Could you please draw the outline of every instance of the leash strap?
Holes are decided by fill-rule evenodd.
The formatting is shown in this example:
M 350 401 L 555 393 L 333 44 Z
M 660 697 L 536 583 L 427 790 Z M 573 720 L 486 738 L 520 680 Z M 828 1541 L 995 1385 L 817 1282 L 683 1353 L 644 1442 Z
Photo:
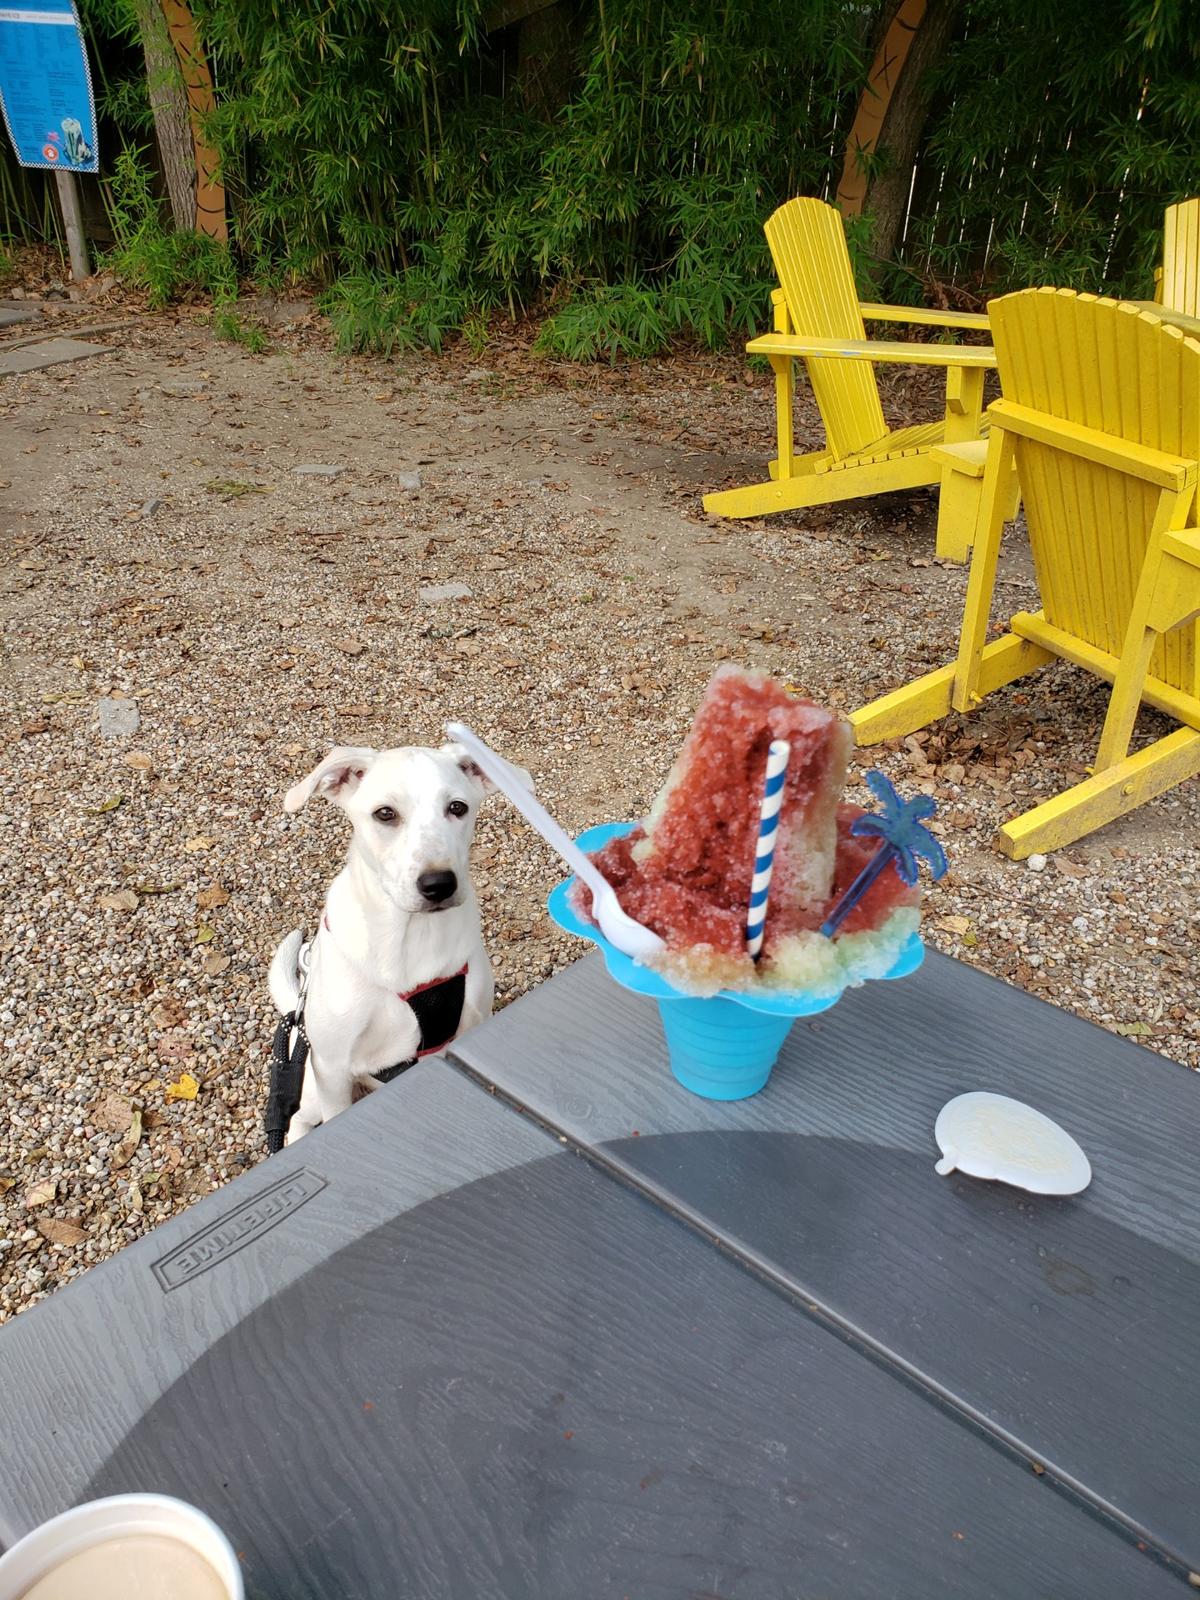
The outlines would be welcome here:
M 274 1034 L 270 1068 L 270 1083 L 264 1119 L 268 1155 L 282 1150 L 291 1119 L 299 1107 L 309 1046 L 301 1012 L 292 1012 L 282 1018 Z M 294 1032 L 295 1044 L 291 1043 Z

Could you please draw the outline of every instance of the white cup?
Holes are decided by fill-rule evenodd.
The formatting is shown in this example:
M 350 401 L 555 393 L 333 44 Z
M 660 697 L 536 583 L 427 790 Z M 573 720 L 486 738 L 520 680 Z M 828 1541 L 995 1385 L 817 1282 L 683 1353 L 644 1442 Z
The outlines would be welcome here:
M 126 1494 L 88 1502 L 63 1513 L 30 1532 L 0 1557 L 0 1600 L 19 1600 L 37 1581 L 80 1552 L 119 1537 L 155 1535 L 173 1539 L 191 1548 L 211 1566 L 230 1600 L 245 1600 L 239 1561 L 227 1538 L 212 1520 L 197 1508 L 174 1498 L 152 1494 Z

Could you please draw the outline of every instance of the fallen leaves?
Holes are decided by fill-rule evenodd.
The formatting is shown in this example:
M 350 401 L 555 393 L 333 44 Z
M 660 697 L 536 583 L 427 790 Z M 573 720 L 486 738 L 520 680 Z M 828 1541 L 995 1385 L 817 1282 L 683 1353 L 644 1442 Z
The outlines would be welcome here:
M 24 1202 L 26 1209 L 34 1209 L 53 1202 L 57 1194 L 57 1179 L 43 1179 L 32 1185 L 25 1191 Z
M 196 900 L 198 909 L 207 910 L 216 908 L 226 905 L 230 899 L 230 894 L 223 886 L 215 882 L 203 888 L 197 893 Z
M 1054 857 L 1054 864 L 1057 872 L 1069 878 L 1077 879 L 1091 877 L 1093 869 L 1089 864 L 1073 862 L 1060 854 Z
M 366 645 L 361 641 L 352 637 L 331 640 L 334 648 L 351 657 L 357 657 L 365 651 Z
M 139 904 L 138 895 L 131 889 L 126 888 L 111 893 L 107 893 L 100 896 L 98 902 L 102 908 L 117 911 L 122 910 L 132 912 L 136 910 Z
M 20 731 L 21 737 L 29 737 L 48 732 L 51 726 L 49 719 L 45 716 L 40 716 L 22 724 Z
M 184 844 L 184 850 L 188 853 L 195 853 L 209 850 L 214 847 L 216 842 L 212 837 L 204 835 L 197 835 L 187 839 Z
M 202 969 L 206 976 L 214 977 L 222 975 L 231 966 L 231 960 L 229 956 L 214 952 L 206 955 L 202 964 Z
M 178 1061 L 190 1058 L 194 1053 L 194 1047 L 190 1039 L 176 1035 L 167 1035 L 155 1041 L 155 1052 L 161 1061 Z
M 114 1092 L 110 1092 L 91 1109 L 91 1121 L 98 1130 L 115 1134 L 123 1134 L 128 1130 L 135 1112 L 135 1106 L 130 1099 Z
M 168 1085 L 165 1091 L 168 1100 L 185 1101 L 193 1101 L 197 1098 L 200 1086 L 199 1082 L 193 1074 L 184 1072 L 178 1080 Z
M 143 1131 L 143 1120 L 141 1110 L 133 1106 L 129 1125 L 124 1136 L 112 1152 L 111 1161 L 112 1168 L 120 1168 L 128 1165 L 136 1151 L 141 1140 Z
M 206 944 L 211 942 L 215 936 L 215 930 L 211 925 L 203 924 L 197 929 L 196 938 L 196 942 L 200 944 Z
M 1148 1023 L 1139 1020 L 1134 1022 L 1113 1024 L 1112 1031 L 1121 1036 L 1134 1039 L 1148 1037 L 1153 1034 L 1153 1029 Z
M 128 751 L 124 756 L 124 761 L 126 765 L 137 770 L 149 773 L 154 771 L 153 759 L 148 753 L 141 751 Z
M 85 814 L 91 816 L 101 816 L 115 811 L 123 803 L 125 796 L 121 793 L 116 793 L 105 799 L 99 806 L 86 809 Z
M 151 1020 L 156 1028 L 167 1029 L 178 1027 L 186 1020 L 186 1009 L 182 1001 L 177 996 L 168 996 L 157 1002 L 151 1012 Z
M 77 1223 L 67 1219 L 47 1218 L 38 1220 L 37 1229 L 50 1243 L 66 1247 L 75 1247 L 87 1239 L 87 1230 Z

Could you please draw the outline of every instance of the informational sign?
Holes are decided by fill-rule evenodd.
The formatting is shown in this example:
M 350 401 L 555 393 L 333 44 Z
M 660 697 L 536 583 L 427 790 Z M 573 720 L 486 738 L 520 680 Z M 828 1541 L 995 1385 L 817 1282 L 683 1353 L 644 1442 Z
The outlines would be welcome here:
M 94 103 L 85 48 L 73 0 L 23 0 L 15 7 L 0 2 L 0 107 L 20 165 L 58 171 L 95 173 L 98 169 Z

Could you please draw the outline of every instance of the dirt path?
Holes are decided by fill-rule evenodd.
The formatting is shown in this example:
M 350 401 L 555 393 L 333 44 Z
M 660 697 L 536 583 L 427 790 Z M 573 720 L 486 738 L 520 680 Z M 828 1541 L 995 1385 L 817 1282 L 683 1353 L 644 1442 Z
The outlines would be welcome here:
M 966 577 L 932 563 L 933 503 L 927 494 L 749 524 L 718 523 L 700 511 L 699 490 L 759 472 L 771 433 L 769 385 L 732 358 L 651 363 L 627 373 L 554 367 L 505 344 L 477 356 L 340 361 L 305 323 L 279 330 L 267 355 L 215 342 L 199 317 L 143 321 L 106 356 L 0 382 L 0 498 L 5 738 L 0 804 L 11 859 L 1 889 L 0 1317 L 27 1303 L 261 1157 L 259 1114 L 271 1020 L 262 978 L 274 942 L 314 914 L 343 847 L 341 818 L 327 810 L 284 819 L 279 796 L 331 744 L 437 742 L 444 719 L 461 715 L 534 772 L 545 800 L 573 827 L 643 811 L 669 763 L 713 662 L 728 657 L 767 669 L 825 702 L 847 709 L 949 656 Z M 1033 872 L 990 849 L 995 825 L 1085 770 L 1105 699 L 1083 676 L 1059 667 L 871 763 L 937 794 L 954 873 L 928 897 L 926 927 L 933 944 L 1190 1063 L 1200 1064 L 1190 932 L 1200 860 L 1200 784 L 1177 791 Z M 550 927 L 542 907 L 558 870 L 543 848 L 494 801 L 480 823 L 478 878 L 503 1002 L 581 953 Z M 102 738 L 97 709 L 103 696 L 134 699 L 141 725 L 130 737 Z M 1016 609 L 1031 588 L 1019 553 L 1004 570 L 1005 595 Z M 453 583 L 471 590 L 457 601 L 422 598 L 422 589 Z M 897 415 L 925 397 L 894 390 Z

